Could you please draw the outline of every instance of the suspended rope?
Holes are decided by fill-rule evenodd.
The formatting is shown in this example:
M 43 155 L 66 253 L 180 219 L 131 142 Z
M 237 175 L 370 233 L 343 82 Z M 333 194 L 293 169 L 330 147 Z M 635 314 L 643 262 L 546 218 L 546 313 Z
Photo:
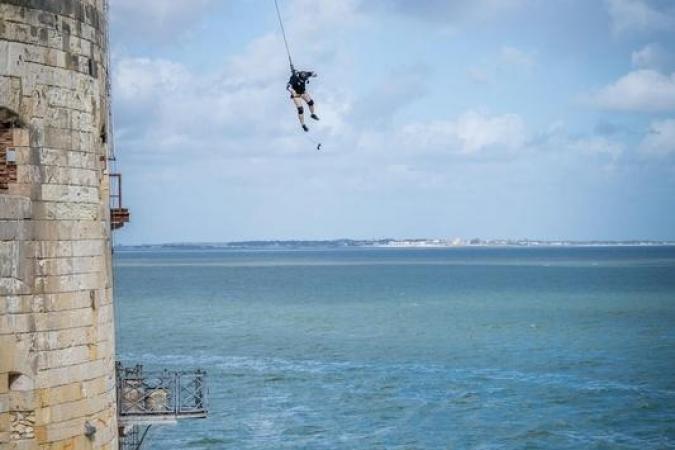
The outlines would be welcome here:
M 294 67 L 291 54 L 288 43 L 284 25 L 278 4 L 278 0 L 274 0 L 276 10 L 278 19 L 280 26 L 287 54 L 290 66 L 292 72 L 294 71 Z
M 106 23 L 106 46 L 108 46 L 106 57 L 106 90 L 108 114 L 108 121 L 106 125 L 106 143 L 107 147 L 106 162 L 110 167 L 107 172 L 117 173 L 117 160 L 115 152 L 114 121 L 114 117 L 112 107 L 113 100 L 112 93 L 112 69 L 110 45 L 110 26 Z M 113 311 L 113 324 L 115 336 L 115 340 L 114 345 L 116 362 L 120 354 L 118 343 L 120 342 L 120 314 L 121 316 L 119 297 L 115 294 L 117 293 L 116 284 L 117 277 L 115 244 L 115 234 L 111 227 L 110 231 L 111 269 L 112 281 L 111 299 Z M 106 17 L 110 17 L 109 2 L 104 2 L 105 7 Z M 110 197 L 108 197 L 108 208 L 110 208 Z M 108 178 L 109 188 L 110 191 L 110 178 Z
M 322 149 L 322 143 L 319 141 L 306 134 L 303 134 L 304 137 L 315 146 L 316 150 L 319 151 Z

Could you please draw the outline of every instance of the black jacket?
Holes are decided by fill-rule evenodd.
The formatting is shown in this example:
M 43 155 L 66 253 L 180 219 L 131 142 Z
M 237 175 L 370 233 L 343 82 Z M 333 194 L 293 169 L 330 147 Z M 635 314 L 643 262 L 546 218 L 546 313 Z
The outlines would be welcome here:
M 292 88 L 295 93 L 300 94 L 304 94 L 306 91 L 306 85 L 309 81 L 309 77 L 316 76 L 316 74 L 310 71 L 299 71 L 293 73 L 290 78 L 288 83 L 287 88 Z

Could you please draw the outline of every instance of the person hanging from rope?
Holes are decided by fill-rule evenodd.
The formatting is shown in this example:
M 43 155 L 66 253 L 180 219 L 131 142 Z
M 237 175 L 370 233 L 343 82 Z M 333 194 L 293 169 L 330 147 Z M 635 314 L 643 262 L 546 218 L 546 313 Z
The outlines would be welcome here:
M 306 89 L 306 85 L 309 81 L 309 78 L 318 76 L 315 72 L 307 71 L 297 71 L 292 67 L 292 74 L 287 85 L 287 89 L 290 93 L 293 102 L 297 108 L 298 116 L 302 128 L 305 132 L 310 131 L 304 121 L 304 109 L 302 101 L 304 101 L 308 106 L 311 114 L 311 118 L 318 121 L 319 119 L 315 112 L 315 102 L 307 92 Z

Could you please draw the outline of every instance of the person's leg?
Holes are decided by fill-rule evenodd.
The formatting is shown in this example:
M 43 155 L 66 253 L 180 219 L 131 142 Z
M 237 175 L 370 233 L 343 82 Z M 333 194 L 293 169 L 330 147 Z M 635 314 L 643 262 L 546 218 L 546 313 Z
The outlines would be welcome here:
M 305 131 L 308 131 L 308 129 L 304 122 L 304 108 L 302 104 L 301 98 L 299 96 L 293 95 L 291 98 L 297 109 L 298 117 L 302 127 Z
M 310 110 L 311 116 L 309 116 L 315 120 L 319 120 L 319 119 L 315 112 L 315 103 L 313 100 L 309 95 L 310 94 L 304 93 L 306 94 L 302 94 L 302 98 L 307 104 Z

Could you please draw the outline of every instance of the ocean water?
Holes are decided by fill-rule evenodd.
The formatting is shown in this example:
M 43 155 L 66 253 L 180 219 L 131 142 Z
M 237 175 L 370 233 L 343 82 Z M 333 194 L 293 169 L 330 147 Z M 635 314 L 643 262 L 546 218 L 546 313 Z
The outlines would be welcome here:
M 601 247 L 597 248 L 429 249 L 422 250 L 368 249 L 293 251 L 168 251 L 115 253 L 119 354 L 123 361 L 170 369 L 199 368 L 207 369 L 210 386 L 208 419 L 152 428 L 147 449 L 660 449 L 675 448 L 675 247 Z

